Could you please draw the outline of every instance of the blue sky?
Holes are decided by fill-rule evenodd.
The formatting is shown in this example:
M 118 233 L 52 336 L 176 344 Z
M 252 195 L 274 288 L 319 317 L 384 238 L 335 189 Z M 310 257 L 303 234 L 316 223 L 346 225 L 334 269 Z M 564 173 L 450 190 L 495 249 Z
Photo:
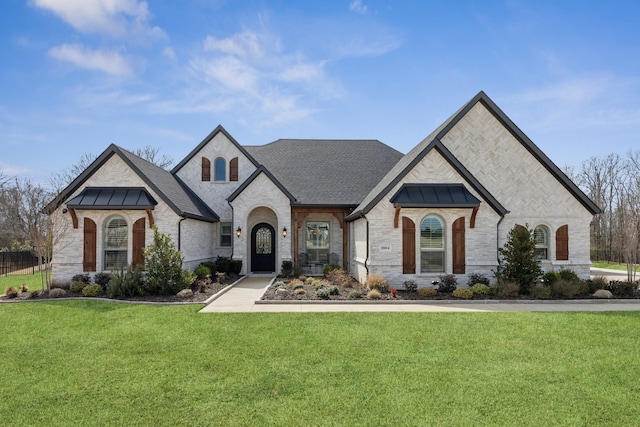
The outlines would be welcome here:
M 478 92 L 483 89 L 530 138 L 558 165 L 576 165 L 590 157 L 640 148 L 640 3 L 633 1 L 399 1 L 357 0 L 294 1 L 152 0 L 3 0 L 0 6 L 0 171 L 45 182 L 50 175 L 77 162 L 83 153 L 99 154 L 112 142 L 130 150 L 152 144 L 178 162 L 220 123 L 243 145 L 259 145 L 281 138 L 377 139 L 405 153 Z

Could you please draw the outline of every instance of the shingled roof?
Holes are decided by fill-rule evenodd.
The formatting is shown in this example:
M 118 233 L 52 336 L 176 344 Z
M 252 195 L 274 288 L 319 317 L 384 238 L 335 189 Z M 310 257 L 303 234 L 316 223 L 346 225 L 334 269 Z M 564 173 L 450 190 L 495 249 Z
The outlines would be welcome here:
M 295 198 L 295 205 L 308 206 L 320 205 L 327 206 L 357 206 L 386 174 L 404 156 L 400 152 L 376 140 L 320 140 L 298 139 L 281 139 L 263 146 L 245 146 L 246 151 L 270 172 Z
M 49 213 L 53 211 L 81 186 L 97 170 L 110 158 L 114 155 L 118 156 L 166 203 L 180 216 L 211 222 L 219 220 L 218 215 L 214 212 L 200 199 L 178 178 L 169 172 L 112 143 L 103 153 L 53 200 L 44 210 Z

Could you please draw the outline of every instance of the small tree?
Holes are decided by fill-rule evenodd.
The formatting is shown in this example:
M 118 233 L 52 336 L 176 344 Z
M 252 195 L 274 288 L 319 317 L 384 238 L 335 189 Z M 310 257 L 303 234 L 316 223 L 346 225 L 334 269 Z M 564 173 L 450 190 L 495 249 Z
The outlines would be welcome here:
M 541 277 L 542 273 L 535 250 L 535 243 L 532 230 L 517 225 L 509 231 L 507 241 L 503 248 L 499 248 L 499 252 L 502 257 L 501 262 L 496 273 L 496 278 L 500 281 L 511 281 L 519 284 L 521 293 L 528 294 L 531 287 Z
M 182 252 L 176 249 L 174 242 L 165 234 L 158 231 L 156 225 L 153 228 L 154 235 L 153 242 L 144 248 L 145 268 L 147 271 L 145 282 L 146 291 L 153 294 L 161 294 L 163 295 L 174 294 L 185 288 L 182 271 L 183 257 Z

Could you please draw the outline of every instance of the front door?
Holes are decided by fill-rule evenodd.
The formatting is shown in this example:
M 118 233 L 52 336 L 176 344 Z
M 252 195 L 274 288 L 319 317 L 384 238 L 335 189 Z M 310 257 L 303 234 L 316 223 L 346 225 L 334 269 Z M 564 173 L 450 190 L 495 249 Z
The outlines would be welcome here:
M 253 228 L 251 236 L 252 240 L 251 247 L 251 272 L 275 272 L 275 261 L 276 257 L 275 250 L 275 234 L 274 229 L 271 225 L 264 223 L 260 223 Z

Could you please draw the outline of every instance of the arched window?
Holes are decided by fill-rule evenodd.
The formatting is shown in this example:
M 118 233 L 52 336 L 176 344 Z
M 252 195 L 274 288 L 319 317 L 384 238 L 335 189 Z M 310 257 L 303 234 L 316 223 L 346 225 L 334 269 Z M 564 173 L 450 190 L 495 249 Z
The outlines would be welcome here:
M 543 226 L 537 226 L 534 230 L 535 251 L 537 255 L 538 259 L 548 259 L 548 239 L 549 233 L 547 228 Z
M 219 157 L 215 159 L 214 164 L 214 180 L 217 181 L 226 181 L 226 162 L 224 158 Z
M 104 270 L 113 270 L 127 265 L 128 253 L 128 228 L 126 220 L 120 216 L 112 216 L 105 221 L 104 236 Z
M 444 223 L 438 216 L 433 215 L 429 215 L 422 220 L 420 230 L 421 273 L 438 272 L 445 272 L 445 246 Z

